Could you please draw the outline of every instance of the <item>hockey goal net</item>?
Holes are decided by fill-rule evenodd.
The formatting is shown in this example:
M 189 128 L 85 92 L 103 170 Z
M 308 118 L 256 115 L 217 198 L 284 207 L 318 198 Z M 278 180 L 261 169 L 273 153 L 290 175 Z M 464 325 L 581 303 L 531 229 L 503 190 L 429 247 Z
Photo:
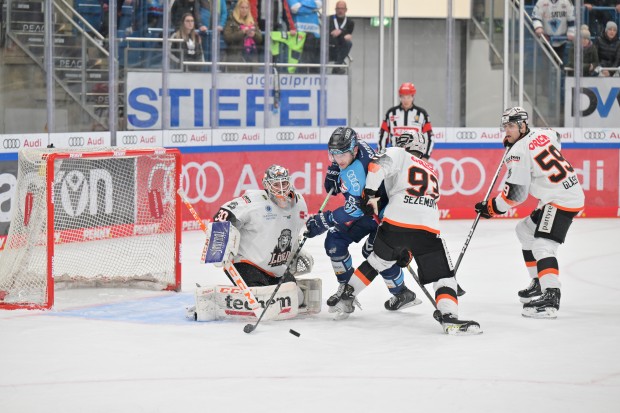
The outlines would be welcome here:
M 93 287 L 128 287 L 179 291 L 181 284 L 180 250 L 181 236 L 181 203 L 176 192 L 180 182 L 181 162 L 178 150 L 161 148 L 133 149 L 116 147 L 91 150 L 37 149 L 20 150 L 18 158 L 18 179 L 13 204 L 12 218 L 4 249 L 0 253 L 0 308 L 8 309 L 29 308 L 50 308 L 54 305 L 54 288 Z

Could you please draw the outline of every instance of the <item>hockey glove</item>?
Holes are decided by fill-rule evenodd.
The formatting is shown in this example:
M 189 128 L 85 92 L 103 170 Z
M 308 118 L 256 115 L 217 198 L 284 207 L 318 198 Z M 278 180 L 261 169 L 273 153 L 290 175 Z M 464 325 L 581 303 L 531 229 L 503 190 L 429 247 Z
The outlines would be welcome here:
M 365 215 L 373 215 L 378 214 L 380 210 L 380 206 L 379 204 L 380 198 L 376 196 L 376 191 L 366 188 L 362 191 L 362 199 L 360 204 L 360 208 Z
M 306 223 L 306 227 L 307 229 L 306 233 L 309 239 L 322 234 L 335 225 L 331 211 L 321 213 L 317 214 L 310 217 Z
M 499 214 L 503 214 L 503 212 L 499 211 L 497 208 L 495 199 L 491 199 L 490 201 L 486 201 L 478 202 L 475 206 L 475 211 L 480 214 L 481 217 L 488 219 L 493 217 Z
M 339 179 L 340 171 L 340 167 L 336 164 L 332 163 L 328 168 L 326 174 L 324 185 L 326 192 L 328 192 L 333 189 L 331 194 L 332 196 L 337 195 L 340 191 Z

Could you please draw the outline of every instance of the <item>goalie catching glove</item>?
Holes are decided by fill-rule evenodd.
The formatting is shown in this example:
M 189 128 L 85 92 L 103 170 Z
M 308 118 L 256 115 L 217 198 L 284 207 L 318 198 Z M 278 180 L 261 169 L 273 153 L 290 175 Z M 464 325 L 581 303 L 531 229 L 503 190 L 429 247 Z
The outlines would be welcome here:
M 489 201 L 483 201 L 476 203 L 475 207 L 475 211 L 480 214 L 483 218 L 488 219 L 504 213 L 504 212 L 498 210 L 495 199 L 494 198 Z
M 204 263 L 212 263 L 219 267 L 223 266 L 226 262 L 231 261 L 234 256 L 238 253 L 240 242 L 240 232 L 232 225 L 230 221 L 223 221 L 219 222 L 213 222 L 209 223 L 206 234 L 206 239 L 201 258 Z

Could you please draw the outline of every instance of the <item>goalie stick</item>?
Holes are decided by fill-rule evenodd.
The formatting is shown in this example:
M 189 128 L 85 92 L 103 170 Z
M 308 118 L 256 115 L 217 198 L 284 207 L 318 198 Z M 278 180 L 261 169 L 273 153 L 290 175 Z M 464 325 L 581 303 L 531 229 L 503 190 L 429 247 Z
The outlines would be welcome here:
M 284 279 L 290 274 L 290 268 L 292 263 L 296 262 L 299 255 L 303 246 L 308 238 L 308 232 L 306 231 L 299 245 L 287 267 L 284 274 L 279 280 L 269 300 L 266 302 L 262 312 L 256 323 L 254 325 L 250 324 L 245 324 L 243 331 L 248 334 L 255 330 L 260 322 L 262 318 L 272 302 L 274 297 L 282 284 Z M 328 202 L 334 188 L 331 188 L 318 211 L 319 215 L 323 210 Z
M 259 303 L 240 275 L 237 270 L 231 262 L 227 261 L 224 265 L 224 270 L 228 276 L 236 286 L 240 288 L 247 301 L 251 309 L 254 313 L 256 317 L 259 317 L 258 311 L 259 309 Z M 207 234 L 207 228 L 202 220 L 191 204 L 182 188 L 180 188 L 176 191 L 194 218 L 199 224 L 204 233 Z

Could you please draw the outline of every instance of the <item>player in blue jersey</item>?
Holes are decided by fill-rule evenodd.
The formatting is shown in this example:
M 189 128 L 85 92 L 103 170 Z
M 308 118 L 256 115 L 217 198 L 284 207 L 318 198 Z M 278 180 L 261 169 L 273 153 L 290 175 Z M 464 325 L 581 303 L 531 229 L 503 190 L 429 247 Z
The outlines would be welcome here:
M 329 156 L 332 163 L 328 169 L 325 181 L 325 191 L 332 190 L 332 195 L 342 194 L 345 199 L 344 205 L 332 211 L 326 211 L 312 216 L 306 223 L 308 237 L 313 238 L 327 231 L 324 247 L 331 260 L 333 268 L 339 283 L 338 291 L 326 300 L 330 312 L 336 312 L 335 308 L 346 285 L 350 279 L 355 269 L 348 248 L 353 242 L 357 243 L 366 238 L 362 253 L 366 259 L 372 252 L 378 223 L 375 217 L 365 215 L 360 207 L 362 192 L 365 185 L 368 165 L 376 153 L 365 141 L 359 141 L 356 133 L 352 128 L 338 127 L 332 134 L 328 143 Z M 384 303 L 387 310 L 394 311 L 421 303 L 414 293 L 405 286 L 403 273 L 400 267 L 395 265 L 380 273 L 393 296 Z M 387 197 L 384 190 L 381 206 L 387 205 Z M 337 313 L 336 318 L 347 318 L 348 314 Z

